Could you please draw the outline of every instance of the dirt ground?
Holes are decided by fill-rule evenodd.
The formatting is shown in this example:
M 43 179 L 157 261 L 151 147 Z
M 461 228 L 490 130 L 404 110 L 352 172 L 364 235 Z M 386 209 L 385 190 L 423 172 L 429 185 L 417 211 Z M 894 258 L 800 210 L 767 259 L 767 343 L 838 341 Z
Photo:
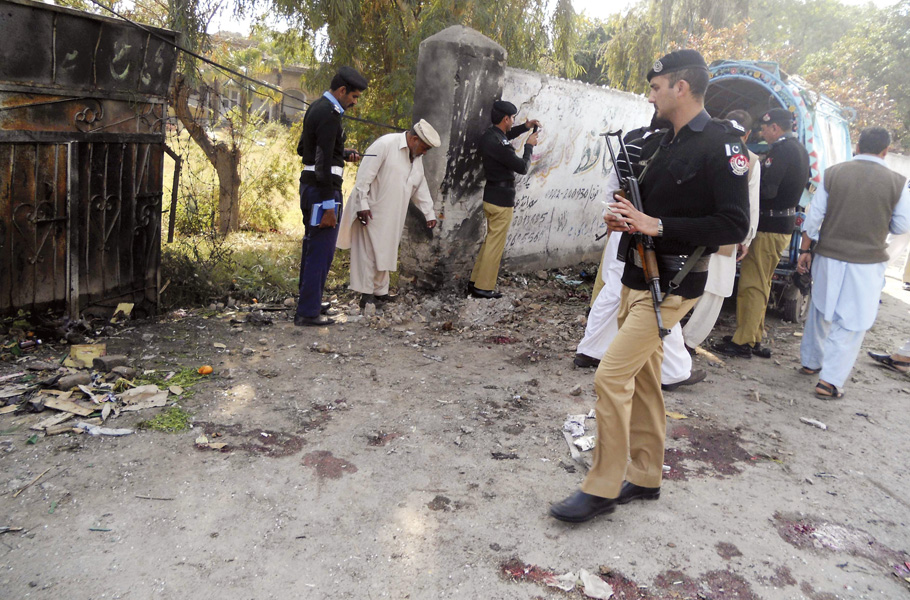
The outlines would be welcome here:
M 193 428 L 174 434 L 143 430 L 123 438 L 63 433 L 28 444 L 29 427 L 49 413 L 0 415 L 0 527 L 15 528 L 0 535 L 0 598 L 136 599 L 461 598 L 518 599 L 585 598 L 578 587 L 568 593 L 547 585 L 553 576 L 584 569 L 611 584 L 616 599 L 908 599 L 910 535 L 910 378 L 874 366 L 864 351 L 895 349 L 906 337 L 910 294 L 889 278 L 878 322 L 869 333 L 843 400 L 823 402 L 812 394 L 815 379 L 796 373 L 801 327 L 770 316 L 767 322 L 772 359 L 720 359 L 699 353 L 694 366 L 708 371 L 706 382 L 665 394 L 669 417 L 665 478 L 659 502 L 632 503 L 584 525 L 566 525 L 547 516 L 547 507 L 577 489 L 585 469 L 572 459 L 561 430 L 567 414 L 587 413 L 594 405 L 593 371 L 573 368 L 572 357 L 583 330 L 585 296 L 550 273 L 546 282 L 535 275 L 513 276 L 497 301 L 425 296 L 405 290 L 396 304 L 367 319 L 342 298 L 345 324 L 323 329 L 295 328 L 284 312 L 273 312 L 274 325 L 243 324 L 244 310 L 185 311 L 131 324 L 103 339 L 110 353 L 127 353 L 138 369 L 170 369 L 211 364 L 215 370 L 181 406 L 193 415 Z M 164 408 L 120 415 L 109 426 L 131 428 Z M 66 345 L 46 344 L 35 357 L 46 360 L 66 355 Z M 725 311 L 714 335 L 731 333 L 734 315 Z M 0 377 L 21 370 L 25 363 L 1 363 Z M 195 443 L 202 435 L 227 446 L 218 450 Z M 827 425 L 826 431 L 799 421 L 812 418 Z

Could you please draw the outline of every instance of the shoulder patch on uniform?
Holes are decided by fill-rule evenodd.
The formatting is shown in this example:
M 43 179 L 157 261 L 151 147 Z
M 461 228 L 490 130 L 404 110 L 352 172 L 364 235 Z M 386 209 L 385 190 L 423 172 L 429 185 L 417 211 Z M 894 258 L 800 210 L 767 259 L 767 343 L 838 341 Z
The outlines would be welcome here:
M 741 153 L 731 156 L 729 163 L 731 172 L 735 175 L 740 176 L 745 175 L 749 170 L 749 160 L 747 156 Z
M 763 163 L 765 167 L 770 167 L 772 163 L 772 157 L 768 156 Z
M 502 139 L 504 140 L 501 140 L 501 144 L 505 146 L 509 146 L 510 145 L 510 141 L 506 139 Z
M 742 145 L 739 143 L 729 143 L 725 145 L 726 156 L 734 156 L 738 154 L 743 154 Z

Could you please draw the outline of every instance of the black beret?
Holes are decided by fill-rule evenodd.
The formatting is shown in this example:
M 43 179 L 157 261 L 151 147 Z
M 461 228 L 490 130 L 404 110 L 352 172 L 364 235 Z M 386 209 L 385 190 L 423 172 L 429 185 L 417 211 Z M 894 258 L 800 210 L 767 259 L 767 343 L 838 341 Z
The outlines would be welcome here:
M 760 120 L 760 124 L 766 124 L 775 123 L 782 126 L 785 129 L 792 127 L 793 121 L 793 115 L 789 110 L 782 108 L 776 108 L 770 110 L 763 115 Z
M 368 80 L 355 69 L 347 66 L 343 66 L 338 70 L 337 75 L 339 77 L 347 84 L 347 87 L 352 87 L 362 90 L 366 90 L 368 87 Z
M 517 114 L 518 110 L 516 106 L 510 102 L 502 100 L 496 100 L 493 105 L 493 109 L 502 113 L 507 116 L 513 116 Z
M 703 69 L 707 72 L 707 66 L 703 57 L 698 51 L 689 49 L 680 50 L 674 51 L 662 57 L 653 64 L 652 68 L 647 75 L 647 80 L 650 81 L 653 77 L 684 69 Z

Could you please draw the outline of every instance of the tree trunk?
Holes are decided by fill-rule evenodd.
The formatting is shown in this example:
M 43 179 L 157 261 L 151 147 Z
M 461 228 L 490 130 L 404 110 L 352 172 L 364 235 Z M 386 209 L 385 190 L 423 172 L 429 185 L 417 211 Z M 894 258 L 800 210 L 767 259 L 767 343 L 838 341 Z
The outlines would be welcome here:
M 188 98 L 191 91 L 182 75 L 178 75 L 175 80 L 174 91 L 174 110 L 193 140 L 197 143 L 216 170 L 219 182 L 218 223 L 218 232 L 224 234 L 239 229 L 239 195 L 241 182 L 240 169 L 241 153 L 239 147 L 232 143 L 216 142 L 209 138 L 204 129 L 195 119 L 188 105 Z

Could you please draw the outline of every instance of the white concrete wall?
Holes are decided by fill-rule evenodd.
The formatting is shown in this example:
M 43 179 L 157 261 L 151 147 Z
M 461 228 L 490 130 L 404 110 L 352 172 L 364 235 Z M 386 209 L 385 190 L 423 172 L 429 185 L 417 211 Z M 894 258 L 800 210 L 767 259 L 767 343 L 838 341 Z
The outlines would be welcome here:
M 644 97 L 513 68 L 506 68 L 502 98 L 514 103 L 520 110 L 516 123 L 529 119 L 538 119 L 542 126 L 529 174 L 518 179 L 515 212 L 505 251 L 505 262 L 509 267 L 521 269 L 551 268 L 586 260 L 598 260 L 604 241 L 594 242 L 594 236 L 606 230 L 602 219 L 603 201 L 609 198 L 605 183 L 612 167 L 602 133 L 618 129 L 626 131 L 648 124 L 654 110 Z M 526 136 L 521 136 L 513 143 L 520 154 Z
M 885 161 L 889 168 L 909 178 L 910 178 L 910 156 L 903 155 L 892 153 L 886 155 Z

